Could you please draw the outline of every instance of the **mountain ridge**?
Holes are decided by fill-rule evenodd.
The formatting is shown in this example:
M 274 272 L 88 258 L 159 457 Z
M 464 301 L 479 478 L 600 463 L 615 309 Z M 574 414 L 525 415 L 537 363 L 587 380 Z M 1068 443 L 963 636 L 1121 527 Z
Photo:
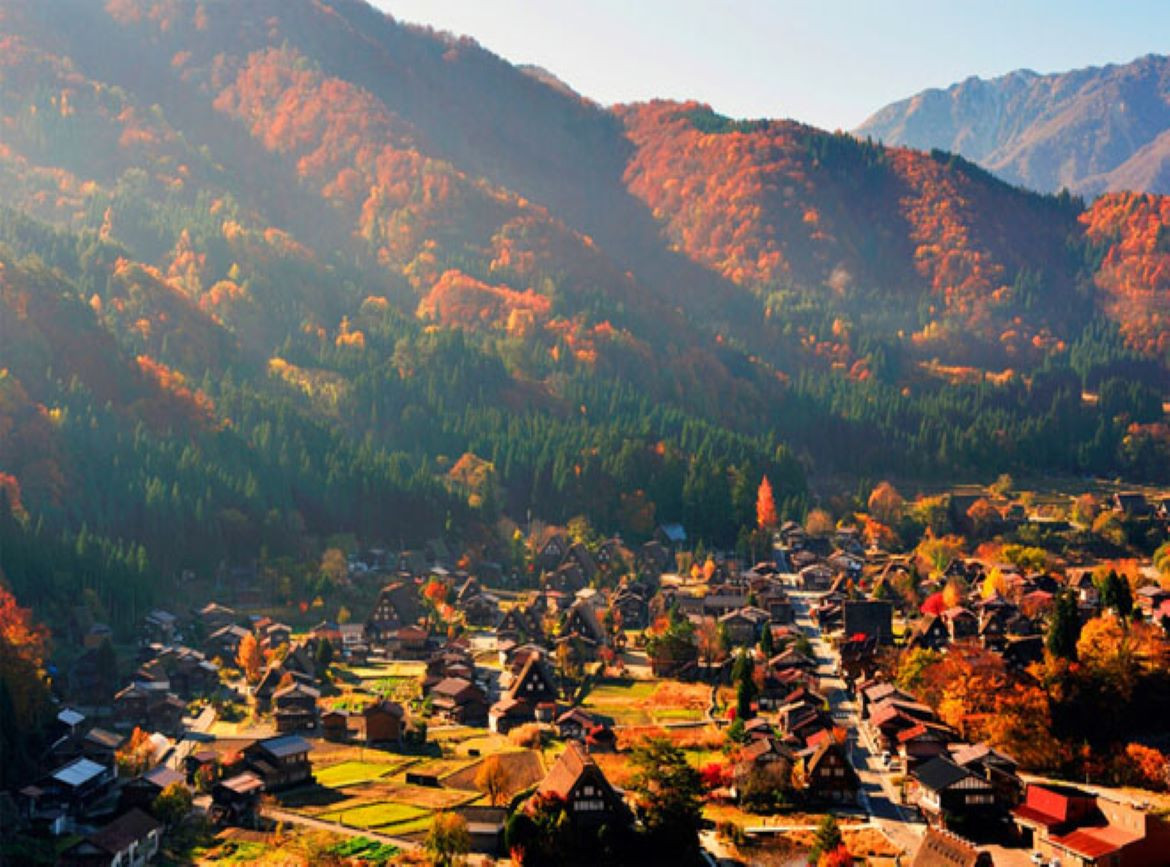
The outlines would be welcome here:
M 944 88 L 931 88 L 878 110 L 855 130 L 856 135 L 923 149 L 938 148 L 958 152 L 1012 182 L 1043 191 L 1057 191 L 1064 187 L 1087 196 L 1132 189 L 1160 193 L 1169 192 L 1167 163 L 1170 158 L 1170 141 L 1162 136 L 1170 126 L 1170 58 L 1150 53 L 1127 63 L 1113 63 L 1056 73 L 1040 74 L 1022 69 L 989 79 L 971 77 Z
M 0 432 L 0 473 L 32 521 L 70 539 L 83 532 L 142 550 L 164 576 L 270 553 L 293 556 L 332 533 L 415 541 L 457 533 L 488 558 L 506 559 L 499 534 L 511 514 L 563 522 L 579 515 L 632 539 L 647 538 L 657 521 L 682 521 L 694 538 L 730 548 L 753 519 L 755 487 L 767 473 L 784 515 L 802 516 L 812 475 L 993 476 L 1012 469 L 1159 474 L 1170 439 L 1146 410 L 1169 385 L 1164 357 L 1170 310 L 1170 211 L 1160 197 L 1106 196 L 1093 203 L 1016 188 L 956 154 L 885 147 L 789 121 L 733 121 L 696 102 L 656 101 L 604 109 L 505 62 L 471 41 L 402 25 L 357 0 L 260 0 L 244 5 L 186 0 L 0 1 L 0 291 L 10 320 L 0 347 Z M 1080 395 L 1120 378 L 1141 391 L 1109 402 L 1108 419 Z M 460 463 L 491 467 L 473 496 L 451 485 L 447 470 Z M 40 435 L 50 444 L 42 456 L 26 446 Z

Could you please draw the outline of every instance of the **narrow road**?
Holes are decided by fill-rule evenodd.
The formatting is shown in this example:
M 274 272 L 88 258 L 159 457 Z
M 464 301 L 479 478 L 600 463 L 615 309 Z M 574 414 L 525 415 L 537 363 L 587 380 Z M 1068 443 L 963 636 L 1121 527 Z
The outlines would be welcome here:
M 808 638 L 812 647 L 822 692 L 828 701 L 834 723 L 847 731 L 847 747 L 850 758 L 861 780 L 859 799 L 864 810 L 891 841 L 911 855 L 916 852 L 925 833 L 926 826 L 901 808 L 890 796 L 885 785 L 888 774 L 861 739 L 858 707 L 847 691 L 845 682 L 837 673 L 839 658 L 810 616 L 810 609 L 818 594 L 804 591 L 789 591 L 796 613 L 797 624 Z

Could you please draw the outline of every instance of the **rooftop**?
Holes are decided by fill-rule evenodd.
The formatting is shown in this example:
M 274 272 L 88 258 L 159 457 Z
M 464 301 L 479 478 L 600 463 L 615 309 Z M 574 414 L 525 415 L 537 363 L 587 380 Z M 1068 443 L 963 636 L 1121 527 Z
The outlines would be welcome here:
M 280 758 L 309 752 L 312 748 L 311 744 L 302 737 L 295 735 L 287 735 L 259 741 L 257 745 L 272 755 Z
M 141 809 L 134 808 L 88 837 L 90 843 L 113 855 L 123 852 L 132 844 L 145 838 L 152 832 L 162 829 L 162 824 Z
M 102 776 L 106 772 L 106 768 L 102 765 L 85 758 L 79 758 L 59 769 L 52 774 L 52 778 L 68 786 L 79 787 Z

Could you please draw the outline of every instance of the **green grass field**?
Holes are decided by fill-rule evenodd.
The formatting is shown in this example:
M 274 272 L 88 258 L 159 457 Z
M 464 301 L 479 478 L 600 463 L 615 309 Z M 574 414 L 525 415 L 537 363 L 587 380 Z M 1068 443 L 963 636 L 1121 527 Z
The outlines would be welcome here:
M 359 807 L 322 814 L 318 817 L 326 821 L 338 821 L 347 826 L 368 829 L 379 829 L 385 826 L 408 822 L 429 816 L 429 811 L 405 804 L 393 803 L 371 803 Z
M 651 709 L 651 715 L 656 723 L 671 722 L 697 721 L 704 719 L 704 714 L 702 710 L 687 708 L 665 708 L 661 709 Z
M 426 667 L 426 662 L 402 661 L 393 661 L 382 664 L 352 667 L 348 669 L 349 673 L 362 680 L 376 680 L 384 678 L 420 678 L 425 675 Z
M 380 763 L 353 761 L 345 761 L 338 764 L 323 768 L 314 771 L 317 780 L 320 785 L 330 788 L 340 788 L 364 783 L 379 779 L 392 773 L 401 768 L 401 763 Z

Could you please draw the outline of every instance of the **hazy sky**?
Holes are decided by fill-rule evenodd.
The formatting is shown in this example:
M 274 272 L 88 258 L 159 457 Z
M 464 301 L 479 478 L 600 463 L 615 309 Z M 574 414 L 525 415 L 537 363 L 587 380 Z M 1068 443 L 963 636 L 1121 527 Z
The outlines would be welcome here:
M 582 93 L 604 104 L 660 97 L 699 99 L 734 117 L 791 117 L 829 129 L 852 129 L 879 107 L 930 86 L 944 86 L 971 75 L 991 76 L 1023 67 L 1045 72 L 1130 60 L 1145 53 L 1170 51 L 1170 2 L 1159 0 L 754 0 L 373 0 L 397 18 L 469 36 L 510 61 L 542 65 Z

